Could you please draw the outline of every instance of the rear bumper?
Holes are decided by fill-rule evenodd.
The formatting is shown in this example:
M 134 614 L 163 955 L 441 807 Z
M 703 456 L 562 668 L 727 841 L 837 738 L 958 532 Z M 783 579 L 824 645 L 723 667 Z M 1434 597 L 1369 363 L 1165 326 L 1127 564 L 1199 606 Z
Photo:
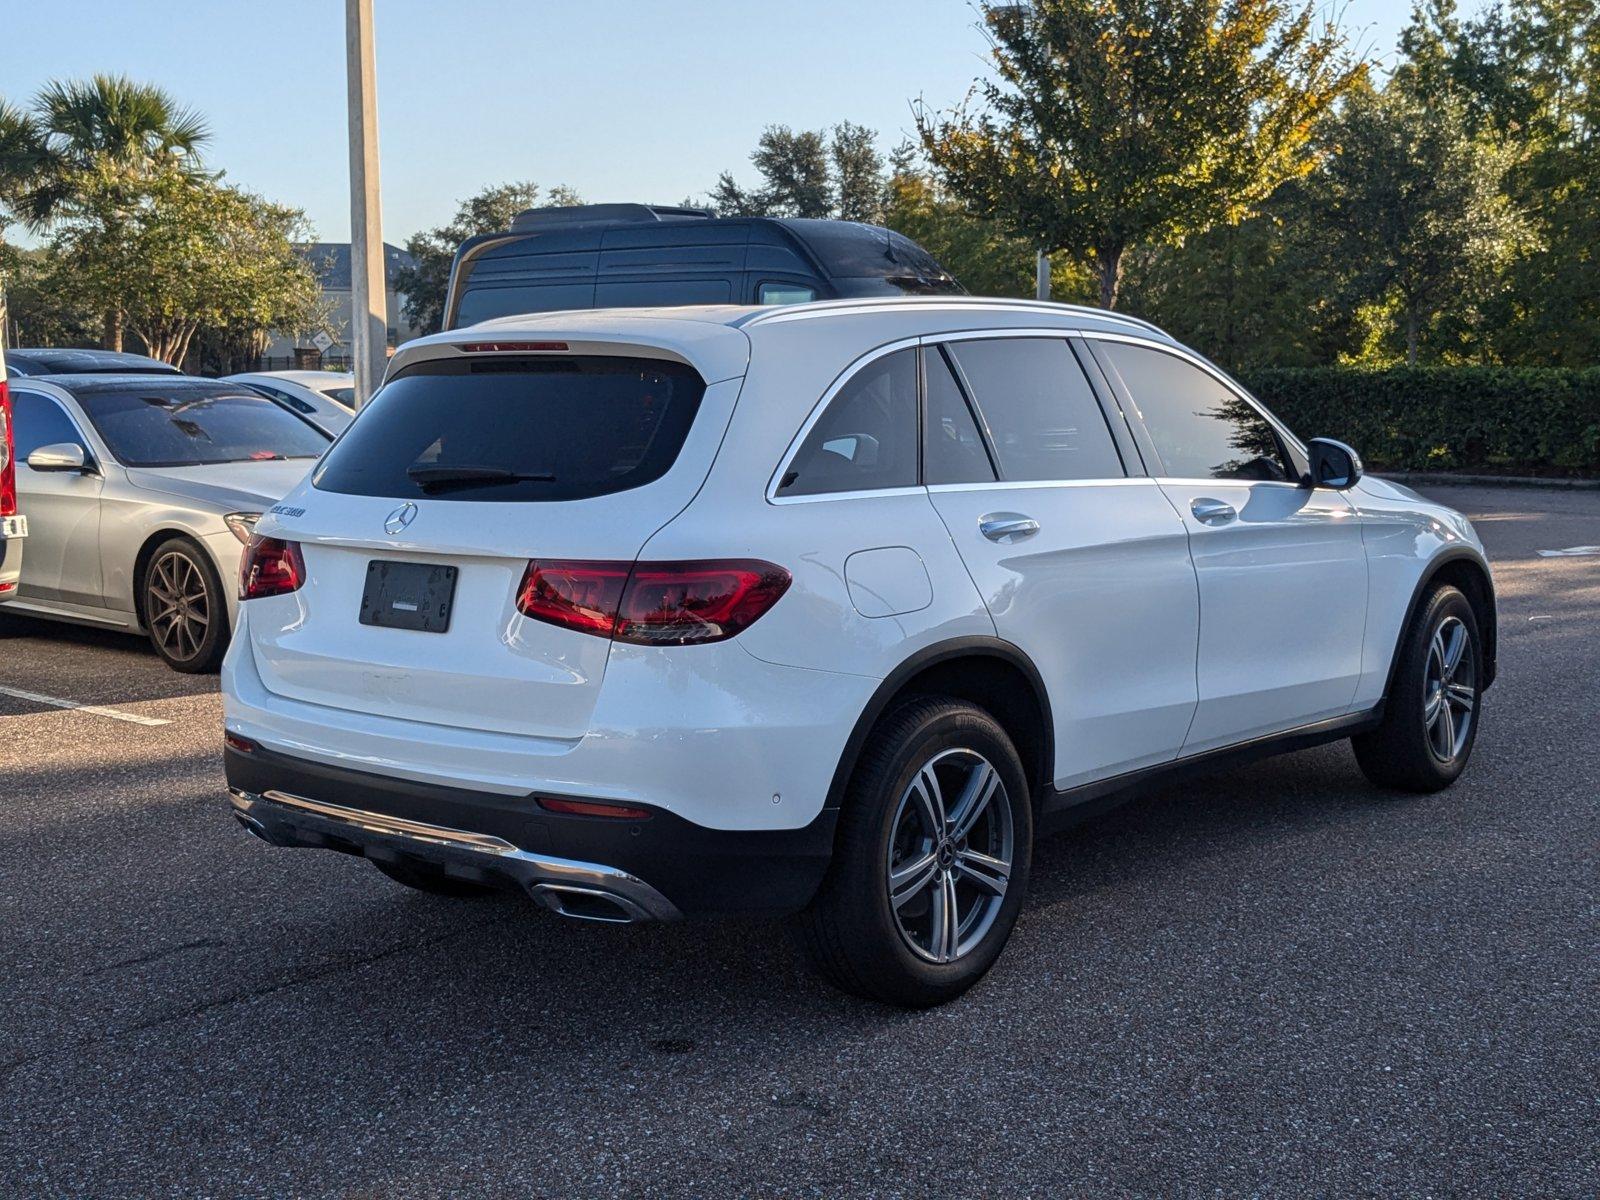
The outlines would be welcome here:
M 250 832 L 275 845 L 320 847 L 390 861 L 433 863 L 461 880 L 515 886 L 562 915 L 614 921 L 663 920 L 704 913 L 790 913 L 804 907 L 815 893 L 831 857 L 836 810 L 825 809 L 807 826 L 792 830 L 727 831 L 704 828 L 659 808 L 643 821 L 552 814 L 539 806 L 537 793 L 514 797 L 405 780 L 307 761 L 264 748 L 243 752 L 229 747 L 224 756 L 233 813 Z

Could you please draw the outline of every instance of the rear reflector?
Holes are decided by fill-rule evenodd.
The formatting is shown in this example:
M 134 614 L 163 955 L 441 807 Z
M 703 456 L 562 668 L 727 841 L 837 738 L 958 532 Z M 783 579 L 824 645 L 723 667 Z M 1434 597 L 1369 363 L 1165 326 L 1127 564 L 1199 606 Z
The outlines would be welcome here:
M 225 746 L 241 753 L 252 753 L 259 748 L 256 742 L 230 730 L 225 730 L 224 735 Z
M 634 820 L 648 819 L 653 815 L 649 810 L 614 803 L 547 797 L 539 797 L 538 802 L 544 810 L 560 814 Z
M 524 353 L 547 352 L 566 352 L 570 348 L 566 342 L 481 342 L 464 344 L 459 347 L 463 353 Z
M 300 545 L 296 542 L 257 535 L 252 537 L 240 563 L 240 601 L 265 598 L 294 592 L 305 582 L 306 573 Z
M 536 560 L 529 562 L 518 590 L 517 607 L 526 617 L 631 644 L 682 645 L 710 643 L 737 636 L 773 607 L 790 585 L 791 577 L 786 569 L 761 560 L 702 560 L 679 562 L 634 563 Z

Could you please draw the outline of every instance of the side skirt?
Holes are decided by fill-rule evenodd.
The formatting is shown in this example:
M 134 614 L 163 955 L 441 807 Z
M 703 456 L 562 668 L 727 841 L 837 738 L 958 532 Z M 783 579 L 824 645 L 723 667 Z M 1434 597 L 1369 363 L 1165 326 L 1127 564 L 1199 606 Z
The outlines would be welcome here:
M 1064 831 L 1137 797 L 1180 780 L 1286 753 L 1338 741 L 1375 728 L 1382 721 L 1383 703 L 1370 710 L 1346 715 L 1294 729 L 1064 790 L 1048 789 L 1043 798 L 1040 811 L 1039 831 L 1042 836 Z

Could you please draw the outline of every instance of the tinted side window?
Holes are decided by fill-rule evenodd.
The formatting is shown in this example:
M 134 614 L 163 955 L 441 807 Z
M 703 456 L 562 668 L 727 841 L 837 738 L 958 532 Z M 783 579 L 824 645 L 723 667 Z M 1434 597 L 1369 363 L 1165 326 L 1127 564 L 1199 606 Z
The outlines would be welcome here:
M 943 354 L 935 347 L 923 351 L 926 389 L 924 464 L 926 482 L 931 485 L 995 481 L 995 472 L 972 414 Z
M 815 288 L 801 284 L 789 282 L 764 282 L 759 285 L 757 303 L 764 305 L 783 305 L 809 303 L 816 299 Z
M 1279 437 L 1270 422 L 1254 407 L 1208 373 L 1174 355 L 1144 347 L 1108 341 L 1099 345 L 1122 379 L 1162 460 L 1164 474 L 1170 477 L 1285 481 L 1293 479 Z
M 72 421 L 55 401 L 37 394 L 18 391 L 12 394 L 16 462 L 24 464 L 28 455 L 42 446 L 60 443 L 84 444 L 83 439 Z
M 1102 411 L 1066 340 L 1055 338 L 1005 338 L 950 343 L 950 347 L 989 429 L 1003 479 L 1024 481 L 1121 478 L 1126 474 Z
M 858 371 L 830 401 L 780 482 L 777 494 L 789 496 L 916 486 L 918 480 L 916 351 L 907 349 L 882 357 Z

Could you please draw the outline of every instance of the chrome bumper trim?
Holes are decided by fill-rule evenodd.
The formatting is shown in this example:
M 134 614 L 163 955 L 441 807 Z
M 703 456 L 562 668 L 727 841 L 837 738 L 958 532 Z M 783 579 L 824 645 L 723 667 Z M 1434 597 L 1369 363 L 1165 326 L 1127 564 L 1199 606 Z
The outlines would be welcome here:
M 603 921 L 679 920 L 680 910 L 648 883 L 614 867 L 528 852 L 496 836 L 455 829 L 328 803 L 275 790 L 258 793 L 229 788 L 233 814 L 254 834 L 275 845 L 315 845 L 317 837 L 332 837 L 360 847 L 386 849 L 471 874 L 497 874 L 508 877 L 545 906 L 563 915 Z M 601 897 L 615 904 L 621 915 L 612 918 L 574 910 L 562 903 L 563 894 Z

